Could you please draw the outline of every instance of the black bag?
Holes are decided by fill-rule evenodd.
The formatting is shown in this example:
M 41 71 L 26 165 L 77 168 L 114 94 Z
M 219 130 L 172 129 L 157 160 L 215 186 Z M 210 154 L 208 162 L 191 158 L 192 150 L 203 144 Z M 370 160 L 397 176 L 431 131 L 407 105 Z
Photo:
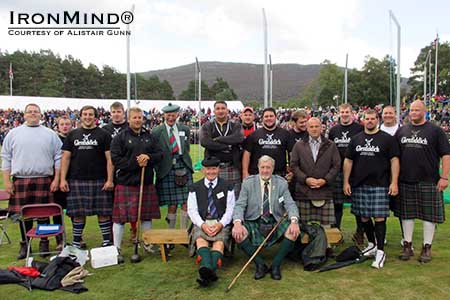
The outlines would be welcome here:
M 183 169 L 179 169 L 175 170 L 175 184 L 178 186 L 184 186 L 186 185 L 188 180 L 187 171 L 184 167 Z

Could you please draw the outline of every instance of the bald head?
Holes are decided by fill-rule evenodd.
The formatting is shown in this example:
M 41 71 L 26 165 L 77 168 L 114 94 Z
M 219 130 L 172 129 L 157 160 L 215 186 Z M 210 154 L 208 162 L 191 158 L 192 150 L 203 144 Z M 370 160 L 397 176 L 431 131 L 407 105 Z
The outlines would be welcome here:
M 309 136 L 311 136 L 313 138 L 317 138 L 320 136 L 322 128 L 321 127 L 321 123 L 320 119 L 316 117 L 313 117 L 309 119 L 307 123 L 307 129 Z
M 412 124 L 415 125 L 420 125 L 426 122 L 425 117 L 426 107 L 423 101 L 419 100 L 416 100 L 411 104 L 410 109 L 409 116 Z

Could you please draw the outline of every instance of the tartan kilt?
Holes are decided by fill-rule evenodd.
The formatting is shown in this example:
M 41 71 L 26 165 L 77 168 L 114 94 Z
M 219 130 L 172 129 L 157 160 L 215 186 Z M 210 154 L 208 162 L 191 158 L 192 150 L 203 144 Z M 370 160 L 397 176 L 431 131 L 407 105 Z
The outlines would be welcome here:
M 400 218 L 400 199 L 399 195 L 395 196 L 389 196 L 390 201 L 389 204 L 389 209 L 393 212 L 394 216 Z
M 235 196 L 237 200 L 238 199 L 241 187 L 241 183 L 242 179 L 241 176 L 241 172 L 239 169 L 232 166 L 227 166 L 229 167 L 220 167 L 220 170 L 219 177 L 223 179 L 230 184 L 232 184 L 235 192 Z
M 9 202 L 8 211 L 16 213 L 20 213 L 22 206 L 29 204 L 37 204 L 54 203 L 54 196 L 52 192 L 50 192 L 50 185 L 52 181 L 51 177 L 23 178 L 13 177 L 14 194 L 10 198 Z
M 264 241 L 265 237 L 261 233 L 259 229 L 260 225 L 260 222 L 264 222 L 260 219 L 251 221 L 245 220 L 244 225 L 248 232 L 248 237 L 247 237 L 252 245 L 257 247 Z M 283 237 L 290 224 L 290 220 L 284 219 L 280 224 L 277 229 L 272 235 L 270 239 L 268 240 L 264 246 L 266 248 L 270 247 Z M 270 222 L 274 227 L 277 222 L 271 214 L 271 218 Z
M 300 219 L 302 223 L 314 222 L 318 222 L 323 225 L 331 224 L 335 224 L 335 220 L 334 205 L 333 201 L 327 199 L 325 203 L 322 207 L 315 207 L 310 200 L 302 200 L 300 201 L 296 201 L 299 211 L 300 215 Z
M 67 198 L 67 215 L 71 217 L 88 216 L 94 215 L 103 216 L 112 216 L 113 200 L 113 191 L 101 191 L 105 181 L 101 179 L 102 180 L 69 180 L 69 190 Z
M 159 200 L 159 206 L 169 205 L 181 205 L 187 202 L 188 195 L 189 191 L 188 187 L 193 183 L 193 179 L 192 174 L 181 159 L 177 159 L 176 163 L 165 177 L 156 180 L 156 189 Z M 185 168 L 186 168 L 187 172 L 187 176 L 188 180 L 185 186 L 180 186 L 176 185 L 175 180 L 175 170 Z
M 114 201 L 112 219 L 113 223 L 121 223 L 136 222 L 138 218 L 139 195 L 140 187 L 138 186 L 133 186 L 117 185 L 114 194 Z M 142 204 L 141 209 L 141 221 L 150 221 L 153 219 L 160 219 L 160 212 L 158 202 L 158 198 L 154 184 L 143 186 Z
M 352 201 L 351 197 L 347 196 L 343 193 L 343 173 L 339 172 L 336 178 L 334 183 L 333 200 L 334 204 L 336 204 L 351 203 Z
M 352 202 L 351 211 L 354 215 L 364 217 L 378 217 L 386 218 L 390 215 L 389 206 L 390 201 L 388 193 L 389 191 L 388 187 L 384 187 L 363 185 L 352 189 Z
M 402 220 L 413 219 L 419 219 L 435 223 L 443 223 L 445 220 L 445 214 L 443 197 L 443 193 L 436 190 L 436 184 L 422 182 L 414 184 L 401 183 L 399 184 L 400 200 L 400 217 Z
M 212 237 L 208 236 L 201 228 L 195 225 L 194 225 L 192 230 L 191 232 L 192 238 L 190 238 L 190 241 L 195 244 L 196 240 L 199 238 L 201 238 L 209 242 L 223 241 L 225 246 L 226 249 L 227 247 L 231 241 L 231 226 L 226 226 L 222 228 L 222 229 L 216 236 Z

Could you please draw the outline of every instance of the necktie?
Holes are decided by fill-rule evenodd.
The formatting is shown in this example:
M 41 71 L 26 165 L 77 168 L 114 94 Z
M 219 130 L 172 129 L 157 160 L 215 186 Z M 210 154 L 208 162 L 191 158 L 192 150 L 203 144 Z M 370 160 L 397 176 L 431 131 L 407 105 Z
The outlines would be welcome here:
M 216 213 L 217 215 L 217 211 L 216 206 L 214 202 L 213 193 L 213 182 L 209 182 L 208 195 L 208 213 L 209 217 L 213 218 L 217 218 Z
M 174 136 L 174 131 L 173 127 L 170 127 L 170 130 L 169 143 L 172 149 L 172 154 L 177 154 L 179 149 L 179 147 L 176 141 L 175 134 Z
M 268 222 L 270 217 L 270 212 L 269 193 L 269 181 L 265 181 L 264 184 L 263 204 L 263 212 L 262 217 L 263 221 Z

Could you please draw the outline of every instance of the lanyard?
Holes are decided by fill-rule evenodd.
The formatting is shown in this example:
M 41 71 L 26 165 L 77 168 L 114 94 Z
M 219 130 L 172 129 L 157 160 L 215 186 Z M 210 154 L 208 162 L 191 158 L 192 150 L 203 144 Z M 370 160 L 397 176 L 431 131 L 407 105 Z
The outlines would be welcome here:
M 230 123 L 228 120 L 227 124 L 227 128 L 224 135 L 223 133 L 222 135 L 221 129 L 220 131 L 217 125 L 217 123 L 218 122 L 214 121 L 214 124 L 217 130 L 221 136 L 227 136 L 228 133 L 230 128 Z

